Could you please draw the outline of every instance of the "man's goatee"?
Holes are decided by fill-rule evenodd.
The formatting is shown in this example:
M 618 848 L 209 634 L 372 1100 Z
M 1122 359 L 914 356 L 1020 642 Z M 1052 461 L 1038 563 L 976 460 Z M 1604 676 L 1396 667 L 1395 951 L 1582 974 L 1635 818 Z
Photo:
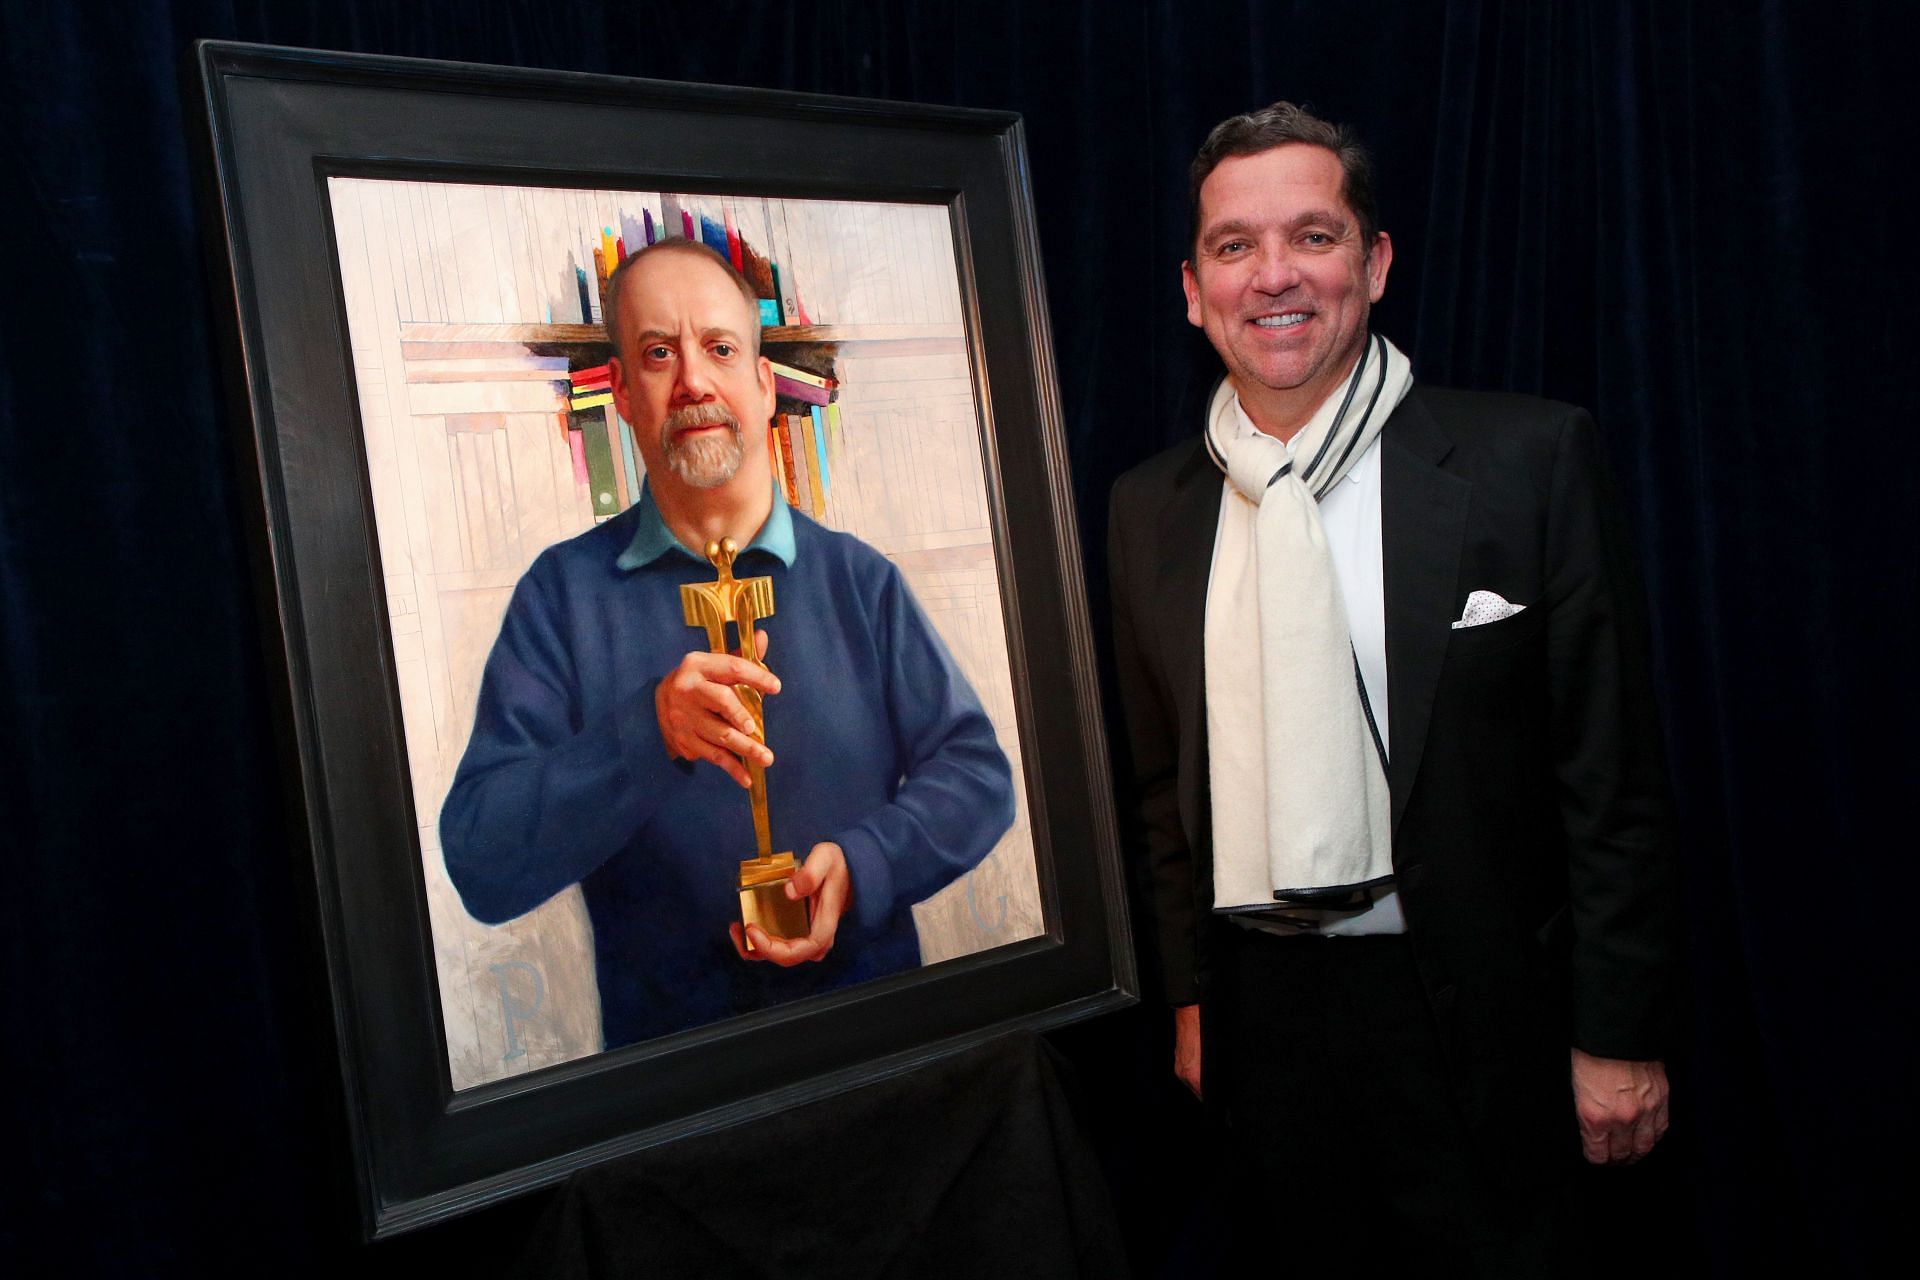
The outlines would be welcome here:
M 728 483 L 738 471 L 744 459 L 742 432 L 737 418 L 721 404 L 710 402 L 683 407 L 669 414 L 661 426 L 662 450 L 667 464 L 682 481 L 695 488 L 710 489 Z M 724 424 L 730 430 L 724 435 L 703 434 L 683 439 L 680 434 L 689 428 Z

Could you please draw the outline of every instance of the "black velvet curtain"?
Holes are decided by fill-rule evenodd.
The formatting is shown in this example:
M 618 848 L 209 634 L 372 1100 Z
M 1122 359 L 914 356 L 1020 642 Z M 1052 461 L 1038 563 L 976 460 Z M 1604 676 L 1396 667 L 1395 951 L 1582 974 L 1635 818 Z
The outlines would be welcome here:
M 610 4 L 599 1 L 7 4 L 4 8 L 5 302 L 0 348 L 0 827 L 9 898 L 1 1011 L 15 1169 L 0 1255 L 62 1257 L 69 1272 L 163 1272 L 227 1257 L 281 1270 L 497 1263 L 539 1198 L 366 1251 L 346 1241 L 343 1155 L 316 941 L 297 926 L 309 874 L 287 852 L 295 811 L 273 755 L 275 689 L 259 650 L 243 472 L 233 464 L 205 276 L 178 69 L 197 36 L 1019 109 L 1026 117 L 1074 478 L 1097 620 L 1104 618 L 1104 494 L 1119 471 L 1195 429 L 1189 405 L 1215 367 L 1179 303 L 1187 157 L 1215 119 L 1284 95 L 1359 126 L 1375 148 L 1396 263 L 1378 319 L 1427 381 L 1535 392 L 1592 406 L 1635 514 L 1648 574 L 1668 738 L 1686 826 L 1693 1005 L 1664 1194 L 1680 1230 L 1660 1236 L 1661 1256 L 1723 1272 L 1812 1257 L 1849 1272 L 1894 1236 L 1906 1182 L 1880 1171 L 1914 1140 L 1911 993 L 1898 954 L 1920 891 L 1911 838 L 1892 821 L 1916 765 L 1920 438 L 1898 393 L 1915 346 L 1912 165 L 1919 117 L 1901 87 L 1912 45 L 1902 5 L 1750 3 L 1018 3 Z M 1063 1037 L 1102 1108 L 1111 1167 L 1140 1270 L 1180 1267 L 1188 1190 L 1158 1011 L 1140 1010 Z

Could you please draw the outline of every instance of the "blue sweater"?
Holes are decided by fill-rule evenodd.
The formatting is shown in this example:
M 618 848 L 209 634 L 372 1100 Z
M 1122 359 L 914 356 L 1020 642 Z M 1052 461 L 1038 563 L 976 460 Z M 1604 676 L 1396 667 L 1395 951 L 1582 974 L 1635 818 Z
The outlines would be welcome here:
M 611 1048 L 917 966 L 920 948 L 909 908 L 979 863 L 1013 821 L 1010 768 L 981 705 L 890 561 L 852 536 L 825 529 L 776 498 L 773 516 L 736 563 L 736 576 L 771 575 L 775 600 L 766 661 L 784 687 L 765 701 L 767 740 L 777 760 L 766 772 L 773 848 L 804 860 L 814 843 L 830 839 L 844 848 L 852 880 L 852 903 L 826 960 L 789 969 L 737 957 L 727 931 L 738 915 L 737 863 L 756 854 L 748 794 L 714 765 L 670 760 L 656 721 L 654 687 L 690 650 L 705 649 L 705 632 L 685 625 L 678 587 L 714 574 L 672 539 L 648 496 L 625 514 L 543 552 L 517 586 L 484 674 L 471 738 L 439 820 L 447 868 L 470 913 L 491 924 L 521 915 L 578 881 L 593 926 L 604 1041 Z

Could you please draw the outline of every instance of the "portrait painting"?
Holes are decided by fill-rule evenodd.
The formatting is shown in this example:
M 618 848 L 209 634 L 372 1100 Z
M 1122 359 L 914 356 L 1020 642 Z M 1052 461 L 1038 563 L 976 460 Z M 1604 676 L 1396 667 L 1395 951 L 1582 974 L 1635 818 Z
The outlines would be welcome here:
M 264 658 L 276 679 L 286 801 L 300 931 L 314 939 L 315 1040 L 335 1053 L 362 1232 L 402 1232 L 623 1155 L 817 1100 L 1015 1031 L 1056 1027 L 1131 1003 L 1136 989 L 1101 711 L 1020 118 L 1000 112 L 210 42 L 198 47 L 205 101 L 204 198 L 223 293 L 240 501 L 252 507 Z M 705 697 L 720 738 L 689 740 L 681 711 Z M 695 537 L 692 508 L 721 521 Z
M 967 870 L 909 908 L 921 966 L 1037 936 L 1042 922 L 976 403 L 948 214 L 941 205 L 644 191 L 594 190 L 331 176 L 328 191 L 397 676 L 451 1078 L 457 1089 L 581 1057 L 649 1030 L 673 1030 L 819 990 L 813 974 L 743 968 L 720 925 L 705 938 L 666 942 L 696 898 L 731 895 L 732 865 L 752 856 L 748 797 L 714 785 L 681 821 L 693 830 L 603 841 L 598 851 L 660 865 L 625 884 L 600 921 L 603 945 L 630 911 L 650 936 L 602 953 L 650 970 L 631 999 L 651 1006 L 604 1019 L 594 933 L 577 882 L 501 924 L 484 924 L 462 900 L 442 848 L 443 807 L 473 736 L 482 677 L 516 586 L 541 552 L 633 511 L 649 481 L 641 449 L 611 390 L 606 281 L 629 255 L 668 239 L 703 244 L 739 271 L 756 293 L 759 340 L 778 392 L 766 446 L 782 513 L 852 535 L 889 561 L 982 709 L 1008 766 L 1005 786 L 970 806 L 980 829 L 952 841 Z M 770 808 L 779 804 L 782 771 L 808 769 L 832 786 L 832 723 L 784 723 L 780 696 L 767 700 Z M 639 637 L 636 667 L 657 679 L 705 636 L 674 617 L 657 637 Z M 561 845 L 596 822 L 590 814 L 538 814 L 525 839 Z M 824 699 L 849 709 L 887 670 L 852 668 Z M 784 613 L 777 592 L 769 628 L 804 633 L 823 621 Z M 674 571 L 688 583 L 716 577 L 687 555 Z M 668 845 L 699 866 L 668 869 Z M 665 772 L 656 786 L 688 786 L 681 772 Z M 477 808 L 471 822 L 512 820 Z M 780 673 L 777 639 L 766 661 Z M 582 730 L 577 708 L 564 733 Z

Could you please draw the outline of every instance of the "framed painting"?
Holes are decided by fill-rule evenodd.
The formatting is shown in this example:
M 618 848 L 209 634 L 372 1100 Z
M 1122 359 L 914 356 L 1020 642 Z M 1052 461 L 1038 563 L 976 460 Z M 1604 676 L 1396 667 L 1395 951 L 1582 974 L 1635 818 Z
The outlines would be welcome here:
M 200 47 L 210 218 L 231 275 L 235 388 L 258 492 L 274 659 L 285 674 L 289 773 L 303 815 L 366 1233 L 387 1235 L 565 1175 L 582 1165 L 833 1092 L 1017 1027 L 1045 1028 L 1129 1002 L 1135 990 L 1093 661 L 1019 118 L 1002 113 L 207 42 Z M 732 573 L 669 529 L 673 433 L 628 397 L 648 348 L 608 333 L 672 255 L 731 278 L 773 412 L 731 430 L 772 504 Z M 653 697 L 676 664 L 762 627 L 771 672 L 808 675 L 766 698 L 761 735 L 776 757 L 744 790 L 716 764 L 672 758 Z M 771 842 L 800 851 L 831 833 L 851 873 L 851 904 L 830 955 L 792 969 L 762 962 L 726 920 L 751 919 Z M 733 590 L 759 613 L 703 629 L 694 598 Z

